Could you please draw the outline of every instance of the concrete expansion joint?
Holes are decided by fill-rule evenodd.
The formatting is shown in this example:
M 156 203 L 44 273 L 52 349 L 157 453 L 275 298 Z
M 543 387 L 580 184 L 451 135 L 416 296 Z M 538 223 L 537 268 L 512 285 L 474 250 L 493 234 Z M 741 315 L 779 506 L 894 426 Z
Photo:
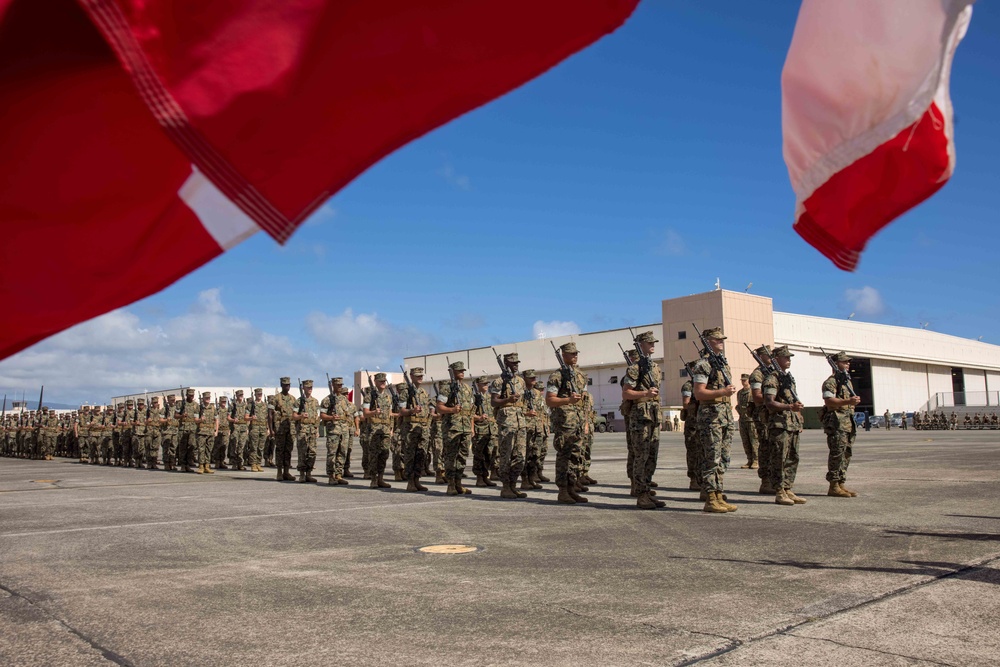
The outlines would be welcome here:
M 22 600 L 34 609 L 56 622 L 77 638 L 85 642 L 111 663 L 125 667 L 135 667 L 133 663 L 111 650 L 104 647 L 43 607 L 26 596 L 1 583 L 0 589 L 18 599 Z
M 708 661 L 733 651 L 743 646 L 752 644 L 758 641 L 784 635 L 804 639 L 820 639 L 796 634 L 792 631 L 804 626 L 832 619 L 856 610 L 896 597 L 941 581 L 958 577 L 965 573 L 996 563 L 1000 564 L 1000 553 L 994 553 L 950 572 L 932 576 L 928 578 L 836 610 L 821 616 L 809 617 L 763 633 L 751 636 L 744 640 L 723 637 L 719 638 L 729 639 L 729 643 L 710 652 L 674 663 L 672 667 L 684 667 Z M 936 662 L 932 660 L 881 651 L 864 647 L 841 644 L 842 646 L 916 660 L 952 667 L 949 663 Z M 834 640 L 823 640 L 837 644 Z
M 878 649 L 864 646 L 859 646 L 827 638 L 811 637 L 797 634 L 793 632 L 784 633 L 784 634 L 799 639 L 824 642 L 847 648 L 857 649 L 863 651 L 881 654 L 888 656 L 898 657 L 923 663 L 927 663 L 937 665 L 944 667 L 959 667 L 952 663 L 941 662 L 929 658 L 913 656 Z

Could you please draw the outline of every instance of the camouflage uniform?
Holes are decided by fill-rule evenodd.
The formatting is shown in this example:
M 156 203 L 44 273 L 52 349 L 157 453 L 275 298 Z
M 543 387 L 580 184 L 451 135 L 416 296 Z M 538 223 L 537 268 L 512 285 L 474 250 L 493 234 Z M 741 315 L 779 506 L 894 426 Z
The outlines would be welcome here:
M 272 405 L 273 409 L 272 418 L 274 437 L 274 461 L 277 468 L 277 477 L 292 482 L 295 478 L 290 474 L 291 458 L 294 447 L 294 440 L 292 422 L 292 416 L 298 407 L 298 400 L 289 393 L 285 393 L 286 386 L 290 386 L 290 377 L 281 377 L 280 382 L 283 390 L 273 396 Z
M 180 423 L 177 417 L 176 412 L 179 407 L 174 394 L 168 394 L 167 403 L 164 407 L 163 417 L 164 421 L 161 427 L 161 451 L 165 470 L 176 470 L 178 462 L 176 457 L 178 444 Z
M 631 474 L 633 490 L 637 497 L 648 495 L 657 462 L 659 443 L 660 409 L 659 395 L 653 397 L 631 400 L 626 421 L 626 428 L 631 434 L 632 449 L 634 453 Z M 648 377 L 640 377 L 640 367 L 638 363 L 628 366 L 622 382 L 623 388 L 638 392 L 659 388 L 662 379 L 660 368 L 654 363 L 650 362 Z M 636 342 L 657 342 L 651 332 L 643 332 L 636 338 Z
M 488 388 L 485 392 L 476 394 L 474 398 L 475 414 L 479 419 L 475 422 L 475 437 L 472 442 L 473 472 L 477 479 L 477 486 L 493 486 L 497 485 L 489 480 L 490 472 L 495 464 L 494 460 L 499 434 L 499 429 L 488 401 L 489 393 Z M 475 379 L 476 385 L 489 382 L 485 375 Z
M 145 467 L 145 461 L 147 438 L 146 405 L 144 399 L 138 399 L 136 408 L 133 414 L 133 448 L 134 464 L 137 469 Z
M 250 461 L 249 438 L 249 404 L 245 398 L 242 390 L 236 390 L 236 395 L 227 418 L 230 424 L 231 431 L 232 451 L 230 462 L 233 468 L 239 470 L 245 470 Z
M 541 464 L 543 457 L 542 451 L 545 446 L 547 414 L 544 397 L 544 393 L 537 384 L 530 389 L 526 389 L 525 402 L 526 412 L 535 412 L 533 416 L 527 415 L 525 467 L 524 476 L 527 480 L 534 482 L 541 482 Z
M 504 398 L 518 394 L 518 400 L 494 409 L 498 430 L 498 442 L 497 465 L 501 483 L 513 486 L 524 469 L 527 434 L 527 423 L 524 413 L 524 400 L 525 384 L 523 379 L 515 373 L 506 386 L 502 378 L 494 379 L 489 388 L 490 397 Z M 518 364 L 519 360 L 517 352 L 504 355 L 505 363 Z
M 787 492 L 793 488 L 799 461 L 799 438 L 804 425 L 801 413 L 790 410 L 771 413 L 768 420 L 769 434 L 773 445 L 772 454 L 772 485 L 777 493 Z M 795 382 L 791 374 L 786 372 L 783 379 L 776 373 L 769 376 L 765 381 L 762 388 L 764 396 L 783 403 L 790 404 L 794 402 Z M 785 346 L 774 349 L 773 357 L 779 357 L 784 355 L 793 356 Z
M 747 388 L 740 390 L 737 394 L 737 405 L 736 409 L 739 416 L 738 426 L 742 443 L 747 459 L 747 463 L 743 468 L 752 468 L 757 466 L 759 444 L 753 415 L 756 411 L 756 407 L 752 400 L 751 389 Z M 741 379 L 749 379 L 748 375 Z
M 583 401 L 573 404 L 566 404 L 551 408 L 551 420 L 553 435 L 553 445 L 556 452 L 556 483 L 560 490 L 578 486 L 577 473 L 582 467 L 583 457 L 583 439 L 586 423 Z M 570 370 L 569 382 L 563 383 L 561 369 L 550 375 L 546 384 L 546 394 L 562 398 L 569 398 L 571 393 L 583 394 L 587 385 L 587 376 L 574 365 Z M 561 346 L 562 352 L 575 353 L 577 349 L 575 343 L 568 343 Z
M 361 412 L 359 430 L 359 442 L 362 449 L 362 461 L 363 479 L 370 479 L 369 471 L 370 459 L 371 421 Z M 371 389 L 367 387 L 362 390 L 362 405 L 370 404 L 371 398 Z
M 197 460 L 201 472 L 207 473 L 211 472 L 210 464 L 218 431 L 218 416 L 216 407 L 211 401 L 211 392 L 202 392 L 202 402 L 198 408 L 198 417 L 200 421 L 197 425 L 197 446 L 198 456 Z
M 392 467 L 395 479 L 399 481 L 404 480 L 404 457 L 403 453 L 404 445 L 407 435 L 408 422 L 404 422 L 402 416 L 398 411 L 401 404 L 402 395 L 406 388 L 405 382 L 395 384 L 391 389 L 390 394 L 393 400 L 392 406 L 393 418 L 393 432 L 390 441 L 390 449 L 392 456 Z
M 161 419 L 163 418 L 164 410 L 159 401 L 159 397 L 154 397 L 151 400 L 152 404 L 149 409 L 149 420 L 146 429 L 147 433 L 146 440 L 146 448 L 145 461 L 148 469 L 156 469 L 162 441 Z
M 634 453 L 633 432 L 627 428 L 629 415 L 633 406 L 633 401 L 623 399 L 619 407 L 619 411 L 626 423 L 626 429 L 625 429 L 627 453 L 626 464 L 626 469 L 627 475 L 630 481 L 632 480 L 635 451 Z M 639 353 L 634 349 L 629 349 L 626 354 L 629 367 L 639 361 Z M 619 382 L 620 387 L 624 387 L 627 375 L 627 371 Z M 634 496 L 635 488 L 633 483 L 632 490 Z
M 594 428 L 596 420 L 596 413 L 592 394 L 585 390 L 583 394 L 583 400 L 586 424 L 590 427 L 585 430 L 582 442 L 582 450 L 583 458 L 581 470 L 576 474 L 588 484 L 595 483 L 589 476 L 589 472 L 591 464 Z M 655 455 L 654 457 L 654 469 L 655 467 Z
M 772 453 L 773 449 L 768 426 L 769 418 L 768 410 L 764 404 L 757 405 L 752 405 L 752 415 L 758 440 L 758 476 L 761 480 L 760 492 L 773 493 L 772 480 Z M 751 390 L 761 390 L 765 381 L 772 373 L 766 373 L 758 367 L 749 374 L 749 381 Z M 757 354 L 764 353 L 770 355 L 766 348 L 762 347 L 756 350 Z
M 262 468 L 265 444 L 269 433 L 269 405 L 263 398 L 263 392 L 255 389 L 251 405 L 247 408 L 248 428 L 248 460 L 254 472 L 262 472 Z
M 444 433 L 444 415 L 435 414 L 431 423 L 431 438 L 430 442 L 432 463 L 433 469 L 435 475 L 441 483 L 445 483 L 444 475 L 445 471 L 443 459 Z M 443 392 L 447 391 L 447 381 L 439 381 L 436 388 L 436 398 Z
M 319 426 L 319 401 L 311 395 L 306 396 L 304 392 L 302 397 L 296 403 L 296 415 L 301 418 L 295 421 L 297 450 L 297 468 L 300 482 L 312 482 L 317 481 L 310 475 L 315 465 Z M 313 386 L 313 380 L 306 380 L 301 383 L 302 391 L 311 390 Z
M 116 417 L 113 408 L 108 408 L 103 411 L 99 421 L 100 445 L 100 454 L 104 465 L 109 466 L 113 464 L 113 457 L 114 453 L 113 440 L 114 424 Z
M 697 416 L 697 426 L 702 447 L 702 472 L 701 479 L 703 491 L 720 493 L 724 492 L 724 476 L 730 463 L 731 431 L 733 419 L 733 411 L 729 397 L 720 397 L 711 402 L 699 401 Z M 723 369 L 727 377 L 731 377 L 731 371 L 727 363 L 722 369 L 714 369 L 705 355 L 695 362 L 692 372 L 694 385 L 704 384 L 707 390 L 716 390 L 724 388 L 726 384 L 723 378 Z M 711 331 L 706 331 L 704 335 L 709 336 Z
M 231 423 L 229 422 L 230 408 L 227 396 L 221 396 L 218 400 L 217 410 L 218 426 L 218 430 L 212 454 L 212 458 L 217 469 L 226 469 L 225 461 L 229 450 L 229 444 L 231 432 Z M 232 458 L 229 460 L 235 470 L 237 467 Z
M 383 486 L 382 479 L 390 451 L 390 444 L 393 430 L 392 401 L 388 388 L 381 391 L 369 392 L 370 397 L 369 402 L 364 405 L 370 412 L 367 419 L 370 424 L 369 440 L 368 473 L 371 480 L 371 488 Z M 385 373 L 377 373 L 374 381 L 379 382 L 386 379 Z
M 419 482 L 419 477 L 424 474 L 429 453 L 431 410 L 431 398 L 427 391 L 419 386 L 419 380 L 423 373 L 423 368 L 414 368 L 411 372 L 415 386 L 414 395 L 411 399 L 406 385 L 400 398 L 404 407 L 413 410 L 419 407 L 421 412 L 402 416 L 401 420 L 404 433 L 403 452 L 404 477 L 409 481 L 408 490 L 427 490 Z
M 197 464 L 197 424 L 194 420 L 198 418 L 199 406 L 194 399 L 195 389 L 188 389 L 184 398 L 180 404 L 175 407 L 175 417 L 179 423 L 176 453 L 176 467 L 186 472 L 191 472 L 191 468 Z
M 333 378 L 332 384 L 333 393 L 323 399 L 320 405 L 323 416 L 336 417 L 336 419 L 325 419 L 327 456 L 326 465 L 326 473 L 331 483 L 347 483 L 343 480 L 349 440 L 354 429 L 355 406 L 342 394 L 343 383 L 342 378 Z
M 684 439 L 686 454 L 687 476 L 689 477 L 691 489 L 702 489 L 702 473 L 703 447 L 699 436 L 697 416 L 699 403 L 693 394 L 693 382 L 689 379 L 682 386 L 681 392 L 682 396 L 691 399 L 681 412 L 684 423 Z M 689 368 L 693 368 L 695 361 L 688 364 Z
M 449 483 L 449 494 L 457 493 L 461 494 L 467 491 L 461 484 L 461 479 L 464 472 L 474 432 L 473 420 L 474 396 L 471 387 L 462 381 L 458 381 L 455 395 L 451 396 L 451 387 L 439 396 L 445 406 L 459 408 L 459 412 L 452 414 L 444 414 L 442 422 L 443 442 L 442 458 L 445 471 L 445 476 Z M 449 367 L 456 373 L 465 370 L 464 362 L 455 362 Z
M 857 431 L 857 426 L 854 420 L 854 407 L 850 404 L 834 410 L 823 407 L 820 414 L 826 436 L 829 451 L 826 481 L 842 485 L 846 480 L 846 474 L 852 455 L 852 450 Z M 844 383 L 835 374 L 827 378 L 823 383 L 821 389 L 823 398 L 849 399 L 852 394 L 853 388 L 849 375 Z M 846 354 L 842 353 L 834 357 L 834 361 L 849 360 Z

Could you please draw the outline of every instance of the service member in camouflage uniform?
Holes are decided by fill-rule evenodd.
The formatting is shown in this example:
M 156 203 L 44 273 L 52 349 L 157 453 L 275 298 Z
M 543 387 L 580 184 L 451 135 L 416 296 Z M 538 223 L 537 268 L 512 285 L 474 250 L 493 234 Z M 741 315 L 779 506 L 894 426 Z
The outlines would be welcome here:
M 218 425 L 217 434 L 212 453 L 212 459 L 217 470 L 224 470 L 228 469 L 225 462 L 228 451 L 231 432 L 231 424 L 229 420 L 230 408 L 228 397 L 224 395 L 218 398 L 218 402 L 216 407 L 217 413 Z M 234 469 L 236 469 L 235 463 L 230 459 Z
M 424 372 L 423 368 L 417 367 L 410 370 L 410 379 L 414 386 L 413 396 L 409 396 L 409 387 L 404 383 L 399 408 L 404 436 L 403 453 L 404 476 L 408 483 L 406 489 L 411 492 L 428 491 L 420 482 L 421 475 L 425 473 L 426 463 L 429 453 L 431 409 L 431 397 L 421 386 Z
M 195 388 L 187 388 L 185 394 L 185 399 L 175 408 L 175 417 L 179 424 L 179 429 L 177 447 L 177 468 L 183 472 L 192 472 L 192 466 L 196 465 L 198 448 L 197 439 L 199 406 L 195 399 Z
M 235 470 L 244 471 L 250 463 L 249 438 L 249 404 L 245 398 L 243 390 L 237 390 L 227 420 L 230 424 L 232 444 L 232 455 L 230 463 Z
M 112 406 L 105 406 L 102 412 L 99 423 L 100 443 L 101 458 L 104 465 L 109 466 L 113 465 L 114 446 L 113 441 L 114 424 L 116 419 L 116 414 Z
M 697 360 L 686 363 L 688 378 L 681 387 L 682 403 L 681 419 L 684 423 L 684 440 L 686 455 L 687 476 L 689 477 L 689 489 L 699 491 L 703 490 L 702 477 L 702 470 L 703 448 L 698 430 L 697 416 L 699 403 L 694 397 L 694 385 L 690 375 L 697 364 Z
M 741 374 L 742 389 L 737 394 L 737 413 L 739 417 L 738 423 L 741 440 L 747 459 L 747 463 L 740 467 L 746 469 L 758 469 L 758 450 L 759 446 L 754 418 L 755 408 L 749 383 L 749 374 Z
M 195 471 L 200 474 L 214 474 L 210 467 L 213 451 L 218 433 L 218 416 L 216 407 L 211 400 L 211 392 L 202 392 L 201 403 L 198 407 L 196 423 L 197 427 L 197 440 L 198 462 L 199 468 Z
M 135 468 L 140 469 L 145 468 L 145 463 L 147 432 L 147 410 L 145 398 L 138 398 L 136 402 L 136 408 L 133 414 L 133 452 Z
M 525 467 L 522 473 L 522 489 L 527 488 L 541 489 L 540 471 L 541 449 L 544 443 L 545 431 L 544 421 L 546 413 L 544 402 L 544 394 L 538 385 L 536 371 L 528 369 L 522 373 L 525 385 L 524 403 L 525 407 L 526 429 Z
M 659 443 L 660 409 L 659 400 L 659 388 L 662 377 L 659 367 L 650 361 L 650 367 L 647 374 L 641 376 L 639 363 L 628 366 L 622 385 L 622 401 L 628 402 L 626 427 L 631 434 L 632 447 L 634 452 L 631 477 L 638 507 L 642 509 L 654 509 L 665 505 L 664 501 L 655 500 L 650 485 L 656 466 Z M 639 334 L 635 339 L 645 356 L 651 357 L 655 351 L 656 338 L 651 330 Z
M 403 452 L 406 435 L 406 427 L 399 409 L 406 386 L 405 382 L 393 384 L 390 394 L 393 398 L 392 412 L 393 422 L 393 435 L 390 442 L 390 449 L 392 457 L 392 466 L 395 481 L 402 481 L 406 479 L 404 473 L 404 457 Z
M 475 435 L 473 420 L 474 400 L 472 389 L 462 381 L 466 370 L 463 361 L 456 361 L 450 365 L 455 385 L 454 390 L 449 382 L 445 391 L 439 395 L 436 407 L 438 413 L 443 415 L 442 428 L 444 439 L 442 456 L 444 467 L 444 474 L 448 484 L 447 495 L 461 495 L 470 494 L 471 490 L 464 487 L 461 482 L 472 440 Z
M 553 433 L 553 445 L 556 452 L 556 484 L 559 490 L 558 501 L 565 504 L 584 503 L 588 500 L 579 494 L 582 489 L 575 472 L 581 469 L 583 456 L 582 449 L 583 436 L 588 426 L 583 409 L 583 392 L 587 384 L 587 377 L 577 366 L 579 352 L 575 342 L 567 342 L 560 347 L 562 357 L 569 370 L 569 376 L 564 379 L 561 369 L 550 375 L 546 384 L 546 404 L 551 410 L 551 421 Z
M 375 392 L 369 392 L 369 401 L 363 405 L 364 413 L 370 424 L 369 455 L 369 466 L 368 471 L 370 482 L 370 488 L 392 488 L 383 478 L 386 464 L 388 460 L 393 427 L 392 406 L 392 398 L 387 388 L 387 375 L 383 372 L 379 372 L 374 376 Z
M 591 463 L 594 428 L 596 424 L 596 412 L 594 404 L 593 396 L 586 388 L 583 393 L 583 398 L 585 417 L 587 428 L 584 435 L 582 445 L 583 460 L 578 476 L 582 483 L 590 485 L 598 483 L 596 479 L 592 478 L 589 474 Z M 655 466 L 655 456 L 654 458 L 654 468 Z
M 515 490 L 516 481 L 524 469 L 527 425 L 524 413 L 524 400 L 525 382 L 518 374 L 519 362 L 518 352 L 504 354 L 503 362 L 512 378 L 505 383 L 501 377 L 496 378 L 491 384 L 489 389 L 491 405 L 496 418 L 498 429 L 498 446 L 497 465 L 502 489 L 500 497 L 506 499 L 525 498 L 526 494 Z M 521 488 L 534 488 L 534 484 L 526 481 L 526 485 Z
M 267 404 L 269 429 L 262 451 L 263 467 L 276 468 L 274 458 L 277 427 L 274 421 L 274 411 L 275 395 L 268 395 L 265 400 Z
M 248 423 L 248 445 L 249 453 L 248 458 L 252 472 L 263 472 L 263 460 L 265 444 L 271 432 L 269 413 L 269 404 L 264 400 L 262 388 L 255 388 L 253 392 L 252 405 L 248 407 L 247 415 Z
M 446 484 L 444 465 L 442 459 L 444 439 L 444 415 L 437 412 L 436 406 L 442 393 L 447 391 L 448 382 L 443 380 L 436 383 L 435 390 L 435 413 L 432 418 L 431 429 L 431 454 L 433 470 L 435 477 L 435 483 L 440 484 Z
M 347 448 L 354 426 L 355 406 L 347 399 L 342 377 L 334 377 L 331 382 L 331 394 L 323 399 L 320 405 L 320 418 L 325 423 L 327 452 L 326 469 L 329 485 L 347 485 L 348 483 L 344 477 Z
M 494 461 L 499 430 L 489 402 L 489 379 L 486 375 L 475 378 L 476 392 L 474 398 L 475 409 L 473 418 L 476 435 L 472 442 L 473 470 L 476 480 L 476 487 L 496 487 L 496 483 L 489 478 Z
M 773 446 L 772 455 L 772 485 L 775 489 L 775 502 L 780 505 L 790 506 L 807 502 L 792 492 L 799 461 L 799 437 L 803 427 L 802 409 L 804 404 L 794 399 L 797 394 L 794 379 L 788 371 L 793 354 L 786 345 L 774 349 L 772 355 L 782 374 L 772 374 L 765 380 L 762 390 L 770 416 L 768 424 L 770 437 Z
M 179 442 L 180 424 L 177 414 L 178 407 L 176 394 L 167 394 L 167 403 L 164 409 L 163 420 L 161 430 L 161 447 L 164 470 L 171 471 L 178 470 L 177 450 Z
M 754 405 L 753 414 L 754 423 L 758 439 L 758 476 L 761 481 L 759 493 L 772 495 L 776 492 L 772 485 L 772 446 L 769 430 L 769 413 L 765 405 L 765 401 L 762 391 L 763 384 L 772 371 L 757 367 L 750 374 L 748 381 L 751 391 L 751 397 Z M 772 364 L 770 351 L 767 346 L 761 346 L 754 351 L 767 367 Z
M 292 427 L 293 416 L 296 410 L 298 402 L 290 393 L 290 377 L 280 377 L 281 392 L 273 396 L 272 407 L 272 421 L 274 436 L 274 461 L 277 468 L 276 478 L 280 481 L 295 481 L 295 477 L 291 475 L 290 470 L 292 453 L 294 446 L 294 437 Z
M 151 470 L 158 469 L 157 464 L 162 442 L 162 431 L 164 410 L 160 403 L 160 396 L 153 396 L 150 400 L 149 417 L 146 427 L 147 434 L 146 441 L 146 454 L 145 459 L 147 468 Z
M 297 463 L 297 469 L 299 473 L 298 482 L 303 483 L 314 483 L 318 481 L 311 475 L 315 465 L 318 437 L 319 421 L 319 401 L 312 396 L 313 380 L 307 379 L 300 384 L 304 395 L 295 403 L 295 413 L 292 418 L 296 423 Z
M 861 401 L 860 396 L 852 396 L 853 388 L 849 375 L 850 358 L 845 352 L 841 351 L 831 357 L 843 374 L 833 374 L 824 381 L 821 388 L 824 405 L 821 415 L 829 451 L 827 480 L 830 485 L 827 495 L 835 497 L 853 497 L 858 495 L 844 486 L 857 430 L 854 418 L 854 409 Z
M 697 426 L 702 447 L 702 482 L 706 503 L 703 510 L 710 513 L 723 513 L 736 511 L 737 506 L 729 503 L 724 495 L 724 477 L 730 461 L 731 431 L 733 416 L 731 398 L 737 391 L 736 387 L 726 383 L 726 378 L 731 378 L 731 371 L 723 355 L 725 337 L 720 326 L 704 330 L 703 334 L 707 340 L 712 352 L 723 358 L 722 366 L 718 369 L 710 363 L 708 350 L 696 361 L 692 371 L 693 395 L 698 401 Z
M 80 408 L 76 427 L 79 443 L 79 463 L 87 463 L 90 450 L 90 406 L 85 405 Z

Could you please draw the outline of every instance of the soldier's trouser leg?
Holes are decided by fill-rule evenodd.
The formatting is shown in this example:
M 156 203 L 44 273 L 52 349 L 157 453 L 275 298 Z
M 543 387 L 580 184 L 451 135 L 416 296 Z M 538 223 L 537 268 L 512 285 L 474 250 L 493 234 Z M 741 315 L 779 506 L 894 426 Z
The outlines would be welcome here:
M 476 435 L 472 442 L 473 474 L 477 476 L 484 476 L 488 475 L 490 470 L 489 451 L 491 437 L 489 433 Z
M 627 452 L 626 467 L 627 475 L 630 480 L 632 479 L 635 455 L 635 446 L 633 440 L 633 432 L 629 427 L 628 419 L 626 417 L 625 424 L 625 432 Z
M 289 470 L 291 466 L 291 458 L 294 445 L 293 435 L 289 427 L 281 427 L 275 435 L 274 453 L 275 463 L 279 469 Z
M 232 426 L 226 438 L 226 457 L 233 468 L 238 468 L 238 464 L 235 462 L 239 456 L 236 450 L 236 441 L 235 434 Z
M 263 448 L 267 435 L 265 428 L 256 427 L 249 430 L 248 435 L 248 457 L 250 465 L 260 467 L 262 463 Z
M 407 433 L 404 452 L 404 474 L 408 479 L 421 476 L 425 470 L 427 449 L 429 441 L 429 429 L 419 424 L 411 424 Z
M 212 447 L 210 460 L 218 466 L 224 463 L 228 446 L 228 434 L 220 433 L 213 438 L 211 446 Z
M 703 476 L 703 464 L 704 454 L 702 448 L 703 447 L 697 423 L 694 419 L 690 418 L 684 422 L 684 435 L 686 455 L 686 461 L 689 479 L 696 481 L 701 485 Z
M 527 427 L 526 431 L 524 464 L 521 477 L 530 480 L 536 475 L 538 469 L 538 431 L 533 425 Z
M 471 433 L 450 433 L 445 433 L 445 439 L 442 456 L 446 478 L 459 481 L 466 467 L 466 461 L 470 450 L 471 438 Z
M 146 459 L 147 465 L 156 465 L 161 446 L 162 436 L 158 430 L 147 436 L 147 454 Z
M 301 473 L 311 473 L 315 466 L 318 436 L 318 431 L 315 426 L 311 428 L 307 427 L 302 430 L 297 439 L 297 470 Z
M 102 436 L 102 457 L 105 465 L 110 465 L 113 463 L 114 449 L 114 444 L 113 439 L 110 435 Z
M 589 474 L 591 463 L 591 459 L 593 443 L 593 430 L 584 434 L 583 441 L 583 460 L 581 472 L 585 475 Z
M 348 431 L 346 437 L 346 452 L 344 458 L 343 469 L 343 473 L 350 473 L 351 456 L 353 445 L 353 441 L 354 435 L 352 430 L 353 426 L 348 426 Z
M 559 428 L 554 432 L 553 445 L 556 452 L 555 473 L 555 479 L 557 486 L 561 488 L 569 486 L 576 478 L 576 472 L 582 465 L 583 456 L 582 447 L 582 426 L 569 428 Z
M 247 428 L 238 428 L 233 433 L 233 456 L 230 462 L 238 468 L 244 467 L 249 462 L 249 451 L 248 440 L 249 432 Z
M 506 425 L 500 425 L 498 460 L 498 469 L 501 480 L 513 484 L 521 472 L 524 466 L 525 454 L 526 430 L 523 426 L 519 428 L 512 428 Z
M 633 465 L 630 476 L 637 493 L 641 494 L 649 491 L 649 484 L 655 470 L 656 462 L 655 452 L 658 448 L 659 441 L 658 436 L 659 430 L 657 421 L 633 419 L 627 423 L 628 432 L 631 432 L 634 452 Z
M 369 445 L 369 466 L 368 470 L 369 474 L 373 479 L 377 478 L 380 473 L 384 473 L 386 463 L 388 459 L 390 446 L 389 442 L 390 438 L 389 432 L 380 428 L 376 428 L 371 431 Z
M 432 439 L 432 464 L 435 472 L 445 472 L 445 466 L 443 454 L 444 450 L 444 435 L 440 432 L 438 436 Z
M 773 448 L 768 425 L 756 420 L 755 425 L 757 427 L 758 441 L 758 475 L 761 480 L 772 484 L 772 470 Z
M 790 489 L 794 485 L 799 459 L 799 434 L 778 428 L 771 428 L 770 433 L 773 444 L 773 453 L 772 457 L 775 479 L 775 489 Z
M 747 465 L 751 464 L 756 460 L 757 454 L 753 434 L 753 424 L 749 418 L 740 418 L 738 424 L 741 442 L 747 459 Z
M 273 434 L 268 436 L 265 440 L 263 454 L 264 461 L 273 461 L 275 458 L 276 442 L 277 436 Z
M 197 453 L 198 451 L 197 461 L 198 465 L 203 467 L 208 466 L 211 462 L 216 440 L 216 436 L 210 433 L 203 434 L 199 433 L 197 436 Z
M 173 466 L 176 464 L 177 442 L 178 434 L 169 432 L 163 432 L 161 436 L 161 445 L 162 459 L 165 465 Z
M 328 476 L 342 476 L 345 470 L 347 433 L 343 431 L 328 430 L 326 438 L 327 457 L 326 464 L 326 472 Z
M 829 451 L 828 462 L 828 472 L 825 479 L 829 482 L 838 482 L 843 483 L 846 479 L 846 473 L 852 454 L 852 447 L 855 433 L 839 430 L 827 432 L 827 443 Z
M 703 490 L 720 492 L 724 491 L 724 475 L 728 466 L 729 451 L 731 437 L 729 421 L 716 419 L 710 422 L 700 423 L 698 428 L 702 445 L 703 458 L 702 463 L 702 482 Z
M 362 470 L 367 474 L 370 469 L 370 434 L 363 432 L 359 437 L 360 444 L 362 451 L 362 458 L 361 462 Z
M 540 475 L 543 470 L 548 451 L 548 436 L 544 429 L 539 432 L 537 443 L 538 459 L 538 471 Z

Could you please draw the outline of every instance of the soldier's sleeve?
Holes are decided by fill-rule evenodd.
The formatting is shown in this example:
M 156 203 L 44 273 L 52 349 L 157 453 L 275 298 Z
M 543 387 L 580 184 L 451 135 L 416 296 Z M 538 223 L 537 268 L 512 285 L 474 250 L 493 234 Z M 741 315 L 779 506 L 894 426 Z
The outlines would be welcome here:
M 692 378 L 693 384 L 707 384 L 711 372 L 711 368 L 708 362 L 704 359 L 699 359 L 692 370 Z
M 490 383 L 488 390 L 489 394 L 495 394 L 499 395 L 502 391 L 502 379 L 498 378 Z
M 622 381 L 623 385 L 633 390 L 637 388 L 639 379 L 639 372 L 637 364 L 632 366 L 628 367 Z
M 546 393 L 554 395 L 558 394 L 561 382 L 561 373 L 556 372 L 550 375 L 546 385 Z
M 831 376 L 825 380 L 822 385 L 822 396 L 824 399 L 829 398 L 836 398 L 837 388 L 836 380 L 834 376 Z
M 777 396 L 778 386 L 776 375 L 771 375 L 763 381 L 762 392 L 765 396 L 769 396 L 773 397 Z
M 693 397 L 693 383 L 689 380 L 683 384 L 681 390 L 682 396 L 687 397 Z
M 763 378 L 763 374 L 759 368 L 753 371 L 750 376 L 749 381 L 750 386 L 752 390 L 759 390 L 762 388 Z

